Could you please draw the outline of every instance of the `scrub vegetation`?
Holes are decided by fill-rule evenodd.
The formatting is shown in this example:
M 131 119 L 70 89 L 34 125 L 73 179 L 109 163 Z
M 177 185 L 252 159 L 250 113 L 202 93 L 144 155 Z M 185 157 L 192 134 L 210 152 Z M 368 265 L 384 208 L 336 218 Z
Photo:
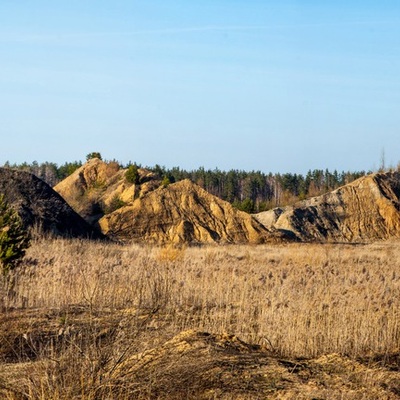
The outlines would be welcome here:
M 13 271 L 14 291 L 3 308 L 0 327 L 0 391 L 2 398 L 15 399 L 204 398 L 387 399 L 400 397 L 400 252 L 397 240 L 364 245 L 324 244 L 299 244 L 244 246 L 165 247 L 109 244 L 77 240 L 44 238 L 34 240 L 19 268 Z M 231 335 L 218 340 L 211 336 L 188 353 L 182 349 L 179 357 L 173 359 L 171 347 L 162 347 L 169 339 L 187 331 L 220 334 L 233 334 L 258 350 L 232 349 Z M 208 376 L 207 381 L 193 380 L 190 376 L 203 375 L 218 368 L 219 375 Z M 210 350 L 201 358 L 197 352 L 210 345 L 213 339 L 217 350 Z M 255 371 L 266 371 L 255 378 Z M 195 341 L 187 339 L 185 346 Z M 146 377 L 138 371 L 146 371 Z

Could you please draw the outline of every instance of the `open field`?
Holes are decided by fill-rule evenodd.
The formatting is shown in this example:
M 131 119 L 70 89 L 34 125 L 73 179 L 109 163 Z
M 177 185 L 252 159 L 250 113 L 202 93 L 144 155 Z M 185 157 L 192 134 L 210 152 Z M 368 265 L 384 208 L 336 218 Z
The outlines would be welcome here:
M 240 246 L 214 246 L 181 248 L 107 244 L 79 240 L 43 239 L 34 242 L 16 273 L 12 291 L 4 301 L 0 324 L 0 384 L 2 396 L 9 399 L 30 399 L 183 398 L 296 398 L 347 399 L 400 398 L 400 250 L 398 240 L 365 245 L 323 244 L 303 244 Z M 144 378 L 135 369 L 144 354 L 167 353 L 166 341 L 187 330 L 212 333 L 206 344 L 211 347 L 204 358 L 202 377 L 210 369 L 213 351 L 218 348 L 214 360 L 222 357 L 220 340 L 229 354 L 247 354 L 252 360 L 250 370 L 263 369 L 263 377 L 276 371 L 273 384 L 241 385 L 246 367 L 230 363 L 230 371 L 238 367 L 229 385 L 233 392 L 215 391 L 225 383 L 214 384 L 213 388 L 197 387 L 184 373 L 202 365 L 202 357 L 173 359 L 174 368 L 154 364 L 154 379 Z M 274 369 L 272 360 L 284 363 Z M 234 334 L 223 339 L 219 334 Z M 197 343 L 203 339 L 189 340 Z

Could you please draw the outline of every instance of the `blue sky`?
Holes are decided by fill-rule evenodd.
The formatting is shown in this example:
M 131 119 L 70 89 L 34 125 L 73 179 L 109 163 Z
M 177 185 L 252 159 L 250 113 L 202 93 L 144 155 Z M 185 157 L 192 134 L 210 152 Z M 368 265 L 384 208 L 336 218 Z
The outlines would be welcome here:
M 101 151 L 103 158 L 149 165 L 179 166 L 188 170 L 196 167 L 305 173 L 308 169 L 366 170 L 377 168 L 384 150 L 386 164 L 396 166 L 400 159 L 400 3 L 393 1 L 242 1 L 238 0 L 202 1 L 118 1 L 84 0 L 55 1 L 0 0 L 0 162 L 49 161 L 61 164 L 66 161 L 81 160 L 91 151 Z

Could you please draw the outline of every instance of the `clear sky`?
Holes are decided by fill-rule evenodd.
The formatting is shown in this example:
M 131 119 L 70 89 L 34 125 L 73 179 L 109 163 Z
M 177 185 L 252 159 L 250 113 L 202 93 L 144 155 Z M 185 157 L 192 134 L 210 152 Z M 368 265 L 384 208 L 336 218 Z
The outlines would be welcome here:
M 88 152 L 99 151 L 105 158 L 151 166 L 156 164 L 187 169 L 199 167 L 305 173 L 308 169 L 368 170 L 378 167 L 384 150 L 386 164 L 396 166 L 400 159 L 400 1 L 339 0 L 331 1 L 204 0 L 200 1 L 179 0 L 74 0 L 62 1 L 0 0 L 0 162 L 49 161 L 61 164 L 66 161 L 83 160 Z

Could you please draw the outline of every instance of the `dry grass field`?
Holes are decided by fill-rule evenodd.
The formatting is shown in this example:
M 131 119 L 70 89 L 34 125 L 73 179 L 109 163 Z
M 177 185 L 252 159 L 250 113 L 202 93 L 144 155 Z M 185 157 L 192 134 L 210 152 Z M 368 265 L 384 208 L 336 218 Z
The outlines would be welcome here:
M 0 322 L 0 394 L 4 399 L 144 399 L 151 398 L 330 399 L 400 399 L 400 249 L 398 240 L 362 245 L 330 244 L 298 244 L 243 246 L 213 246 L 180 248 L 109 244 L 80 240 L 38 239 L 33 244 L 13 278 L 13 288 L 3 300 Z M 170 343 L 192 345 L 190 352 L 182 349 L 180 357 L 172 356 Z M 216 368 L 220 371 L 217 379 L 206 374 Z M 181 339 L 184 330 L 191 339 Z

